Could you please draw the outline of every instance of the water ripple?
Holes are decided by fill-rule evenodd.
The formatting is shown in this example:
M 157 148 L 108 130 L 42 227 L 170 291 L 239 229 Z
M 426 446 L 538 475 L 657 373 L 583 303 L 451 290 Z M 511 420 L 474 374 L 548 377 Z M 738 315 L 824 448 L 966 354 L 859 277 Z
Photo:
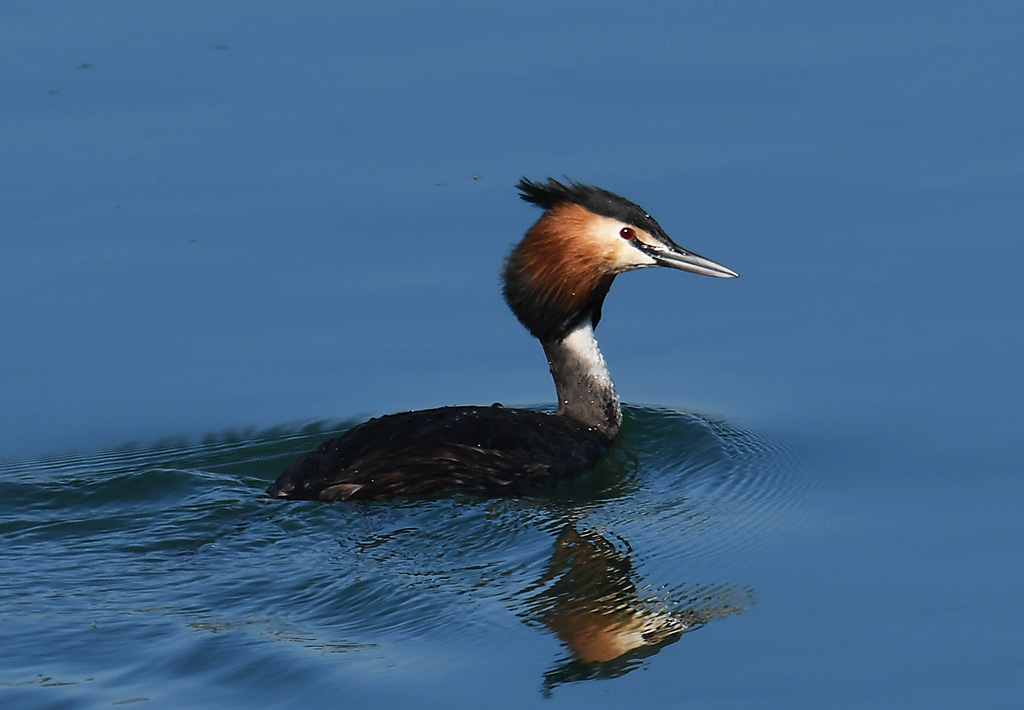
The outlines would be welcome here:
M 554 644 L 541 684 L 547 693 L 562 683 L 624 674 L 691 630 L 750 608 L 757 594 L 744 579 L 730 578 L 744 567 L 720 562 L 763 547 L 801 506 L 793 453 L 719 419 L 667 409 L 627 407 L 622 433 L 608 461 L 580 479 L 534 497 L 487 500 L 464 497 L 362 504 L 268 501 L 261 491 L 293 459 L 349 424 L 323 424 L 210 436 L 198 442 L 176 441 L 2 464 L 7 496 L 0 526 L 16 581 L 0 582 L 0 601 L 9 627 L 42 645 L 59 643 L 59 631 L 27 621 L 40 614 L 89 619 L 96 627 L 120 629 L 115 639 L 132 650 L 120 663 L 188 664 L 193 644 L 152 644 L 151 635 L 178 638 L 182 632 L 243 634 L 251 645 L 286 642 L 315 653 L 401 658 L 411 642 L 423 641 L 456 657 L 498 653 L 503 638 L 522 638 L 523 628 L 542 631 L 527 643 Z M 45 662 L 29 654 L 19 677 L 50 676 Z M 361 682 L 373 683 L 374 671 L 361 667 Z

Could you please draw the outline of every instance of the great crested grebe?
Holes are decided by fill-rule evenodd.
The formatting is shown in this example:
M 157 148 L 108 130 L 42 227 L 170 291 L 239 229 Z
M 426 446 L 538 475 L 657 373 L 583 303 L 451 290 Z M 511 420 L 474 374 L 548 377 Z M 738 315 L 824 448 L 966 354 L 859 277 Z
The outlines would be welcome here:
M 523 178 L 517 185 L 523 199 L 544 209 L 544 213 L 508 256 L 503 272 L 504 298 L 521 323 L 542 343 L 559 398 L 556 414 L 494 406 L 445 407 L 376 417 L 327 442 L 298 461 L 266 490 L 273 497 L 311 500 L 380 500 L 400 496 L 462 492 L 506 496 L 540 488 L 581 473 L 597 464 L 619 431 L 622 419 L 620 403 L 593 332 L 600 319 L 602 304 L 616 275 L 631 270 L 661 266 L 722 278 L 738 277 L 734 271 L 679 247 L 644 209 L 610 191 L 573 182 L 535 182 Z

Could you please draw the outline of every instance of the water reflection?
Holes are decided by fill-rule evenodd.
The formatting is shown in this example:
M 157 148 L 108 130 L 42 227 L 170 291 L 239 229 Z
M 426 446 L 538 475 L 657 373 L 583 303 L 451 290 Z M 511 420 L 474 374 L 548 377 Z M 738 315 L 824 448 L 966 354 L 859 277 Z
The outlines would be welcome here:
M 484 501 L 469 497 L 347 505 L 270 503 L 276 517 L 317 535 L 343 528 L 337 560 L 350 579 L 338 578 L 314 594 L 321 604 L 343 596 L 348 615 L 364 637 L 387 638 L 397 632 L 456 645 L 465 640 L 447 637 L 453 621 L 474 613 L 474 601 L 497 600 L 517 619 L 540 631 L 538 643 L 553 635 L 564 648 L 542 674 L 545 695 L 564 683 L 620 677 L 707 622 L 741 613 L 754 604 L 753 590 L 741 582 L 711 578 L 717 557 L 760 543 L 759 528 L 788 500 L 790 458 L 785 451 L 727 422 L 692 413 L 627 406 L 623 431 L 609 459 L 586 475 L 535 497 Z M 484 621 L 501 639 L 500 620 L 491 615 Z
M 331 673 L 358 668 L 364 683 L 397 668 L 414 676 L 419 670 L 407 649 L 428 648 L 457 667 L 469 656 L 499 665 L 513 655 L 540 660 L 532 674 L 548 694 L 563 683 L 618 677 L 707 622 L 740 613 L 754 604 L 751 588 L 720 577 L 722 558 L 763 544 L 763 528 L 791 511 L 786 453 L 724 422 L 674 411 L 629 407 L 621 440 L 606 464 L 561 489 L 537 496 L 486 500 L 464 497 L 355 505 L 269 501 L 260 492 L 300 451 L 351 423 L 229 433 L 195 442 L 175 440 L 93 454 L 70 454 L 34 462 L 3 462 L 10 511 L 0 530 L 19 544 L 9 547 L 10 566 L 21 571 L 8 593 L 31 620 L 36 599 L 48 599 L 60 613 L 88 614 L 106 629 L 135 623 L 140 638 L 181 629 L 245 633 L 256 656 L 283 640 L 300 644 L 319 656 L 332 651 Z M 174 664 L 173 643 L 154 655 Z M 318 661 L 308 655 L 298 655 L 293 670 Z M 53 603 L 53 588 L 78 590 Z M 120 642 L 112 638 L 105 650 L 117 656 Z M 551 651 L 556 638 L 565 652 Z
M 680 639 L 683 633 L 699 628 L 710 621 L 742 612 L 754 603 L 750 589 L 733 585 L 696 585 L 677 590 L 645 584 L 635 571 L 632 547 L 621 537 L 611 538 L 573 521 L 566 524 L 559 534 L 551 560 L 537 585 L 540 589 L 528 602 L 527 622 L 542 624 L 555 633 L 569 652 L 569 656 L 543 675 L 545 694 L 561 683 L 620 676 L 638 666 L 641 659 L 654 655 L 664 647 Z

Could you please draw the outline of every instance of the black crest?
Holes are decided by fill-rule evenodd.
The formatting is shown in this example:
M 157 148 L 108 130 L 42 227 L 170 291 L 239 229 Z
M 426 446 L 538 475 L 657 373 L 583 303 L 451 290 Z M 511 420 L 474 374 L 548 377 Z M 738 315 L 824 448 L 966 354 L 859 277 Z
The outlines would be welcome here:
M 515 186 L 520 190 L 522 199 L 546 210 L 563 203 L 572 203 L 580 205 L 595 214 L 615 219 L 640 228 L 655 236 L 669 238 L 654 218 L 649 215 L 642 207 L 612 192 L 599 188 L 571 181 L 565 184 L 549 177 L 547 182 L 535 182 L 523 177 Z

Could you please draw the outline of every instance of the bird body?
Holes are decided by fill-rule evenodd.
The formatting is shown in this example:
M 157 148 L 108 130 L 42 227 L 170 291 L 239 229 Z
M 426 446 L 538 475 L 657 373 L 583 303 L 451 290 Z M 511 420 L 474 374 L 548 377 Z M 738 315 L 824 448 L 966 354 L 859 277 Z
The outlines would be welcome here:
M 461 492 L 489 495 L 516 494 L 548 486 L 589 469 L 604 456 L 621 427 L 622 415 L 618 397 L 594 335 L 606 296 L 616 274 L 659 265 L 727 279 L 738 274 L 676 245 L 652 217 L 639 206 L 609 191 L 572 182 L 567 185 L 550 178 L 545 184 L 524 179 L 517 184 L 523 199 L 544 209 L 544 213 L 509 255 L 503 272 L 504 298 L 521 323 L 541 342 L 555 383 L 559 406 L 555 414 L 500 407 L 449 407 L 388 415 L 359 424 L 298 461 L 267 490 L 272 497 L 325 500 L 380 500 L 405 495 L 432 495 Z
M 387 415 L 359 424 L 296 462 L 273 486 L 269 493 L 291 498 L 330 500 L 380 500 L 402 495 L 423 495 L 460 492 L 474 494 L 516 494 L 547 487 L 575 472 L 589 469 L 606 454 L 608 441 L 598 432 L 570 418 L 532 410 L 516 409 L 493 405 L 489 407 L 446 407 Z M 326 471 L 345 473 L 341 475 L 322 475 Z

